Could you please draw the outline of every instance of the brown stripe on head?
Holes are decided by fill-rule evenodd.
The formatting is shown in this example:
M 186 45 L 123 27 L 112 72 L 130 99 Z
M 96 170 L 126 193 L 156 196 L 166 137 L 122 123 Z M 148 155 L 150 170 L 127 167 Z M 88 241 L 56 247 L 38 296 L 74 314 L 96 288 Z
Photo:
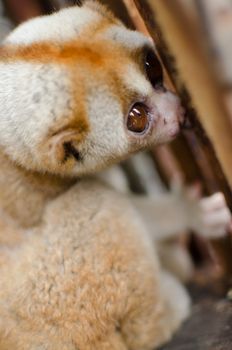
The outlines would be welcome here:
M 18 46 L 10 44 L 6 45 L 0 47 L 0 62 L 6 62 L 10 63 L 20 61 L 39 63 L 71 64 L 74 63 L 90 63 L 93 67 L 101 65 L 108 59 L 113 58 L 111 52 L 115 51 L 115 47 L 107 41 L 101 40 L 90 40 L 84 37 L 83 39 L 74 40 L 64 43 L 42 42 L 38 42 L 28 45 L 22 45 Z
M 120 76 L 122 75 L 122 68 L 129 63 L 130 58 L 130 54 L 123 48 L 109 40 L 99 40 L 95 41 L 88 38 L 80 40 L 75 40 L 60 44 L 45 42 L 37 43 L 29 45 L 15 47 L 12 45 L 4 46 L 0 48 L 0 62 L 9 63 L 14 63 L 18 61 L 39 64 L 49 64 L 62 65 L 66 66 L 71 73 L 73 84 L 73 90 L 76 91 L 77 87 L 81 85 L 80 81 L 83 77 L 83 82 L 93 74 L 97 76 L 101 72 L 107 80 L 106 83 L 114 89 L 117 98 L 122 89 Z M 80 96 L 83 95 L 78 91 L 75 95 L 78 96 L 78 107 L 80 102 Z
M 84 61 L 89 62 L 95 65 L 100 63 L 100 55 L 90 48 L 83 44 L 83 46 L 76 42 L 71 42 L 61 45 L 45 42 L 43 43 L 36 43 L 26 46 L 20 46 L 16 47 L 12 45 L 4 46 L 0 48 L 0 61 L 7 62 L 12 63 L 10 62 L 21 61 L 39 63 L 50 63 L 65 64 L 69 64 L 75 61 L 78 62 Z
M 84 141 L 90 129 L 90 126 L 86 109 L 85 100 L 85 88 L 84 83 L 76 84 L 73 80 L 72 85 L 72 93 L 71 104 L 70 108 L 67 112 L 67 115 L 64 115 L 56 120 L 54 125 L 49 129 L 48 134 L 48 139 L 57 138 L 57 135 L 63 139 L 63 143 L 74 143 L 78 144 Z
M 66 41 L 60 40 L 58 33 L 57 36 L 57 40 L 52 41 L 48 40 L 35 40 L 35 42 L 28 45 L 18 44 L 13 42 L 7 43 L 0 47 L 0 61 L 10 61 L 10 62 L 18 60 L 32 61 L 44 63 L 50 62 L 65 63 L 75 60 L 87 60 L 93 63 L 98 61 L 99 56 L 97 53 L 104 52 L 104 47 L 100 44 L 101 39 L 96 37 L 101 33 L 107 30 L 113 25 L 122 25 L 120 21 L 114 17 L 114 15 L 104 6 L 95 1 L 89 0 L 84 2 L 86 7 L 88 7 L 94 12 L 101 14 L 98 20 L 85 25 L 84 29 L 81 33 Z

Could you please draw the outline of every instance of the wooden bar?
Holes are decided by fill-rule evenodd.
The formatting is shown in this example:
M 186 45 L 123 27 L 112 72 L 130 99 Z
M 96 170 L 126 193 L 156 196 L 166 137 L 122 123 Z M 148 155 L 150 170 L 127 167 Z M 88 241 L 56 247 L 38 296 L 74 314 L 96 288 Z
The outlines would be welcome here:
M 223 100 L 220 88 L 212 72 L 212 66 L 209 61 L 202 43 L 198 39 L 196 35 L 201 32 L 193 33 L 189 28 L 191 22 L 196 24 L 195 20 L 187 22 L 183 12 L 181 11 L 176 2 L 169 1 L 135 0 L 136 5 L 145 21 L 147 27 L 157 46 L 158 51 L 177 91 L 178 92 L 187 111 L 189 119 L 194 129 L 184 133 L 184 142 L 182 139 L 182 145 L 187 147 L 189 152 L 192 156 L 190 160 L 194 159 L 196 172 L 203 181 L 207 193 L 212 193 L 219 190 L 224 193 L 230 208 L 232 209 L 232 201 L 231 190 L 227 180 L 231 183 L 232 179 L 232 158 L 231 154 L 232 146 L 232 127 Z M 216 250 L 222 266 L 227 273 L 232 275 L 232 250 L 231 237 L 229 236 L 224 239 L 212 242 Z M 208 135 L 213 143 L 213 147 L 208 137 Z M 202 128 L 201 121 L 204 126 L 205 130 Z M 225 179 L 224 171 L 228 177 Z M 221 166 L 222 164 L 224 172 L 223 173 Z
M 232 184 L 232 158 L 231 154 L 232 146 L 232 128 L 231 123 L 221 96 L 220 90 L 210 68 L 211 64 L 207 56 L 191 30 L 181 10 L 181 6 L 176 6 L 175 2 L 168 0 L 165 1 L 161 0 L 145 0 L 147 1 L 135 0 L 140 9 L 144 9 L 144 2 L 149 6 L 149 12 L 143 10 L 143 14 L 149 23 L 149 29 L 152 27 L 151 34 L 159 28 L 158 34 L 163 33 L 157 37 L 163 37 L 169 50 L 169 61 L 171 56 L 175 57 L 175 61 L 181 80 L 174 77 L 176 87 L 182 97 L 184 88 L 183 83 L 191 95 L 191 99 L 193 106 L 197 109 L 199 117 L 211 141 L 213 142 L 216 153 L 230 184 Z M 165 50 L 162 50 L 163 55 Z

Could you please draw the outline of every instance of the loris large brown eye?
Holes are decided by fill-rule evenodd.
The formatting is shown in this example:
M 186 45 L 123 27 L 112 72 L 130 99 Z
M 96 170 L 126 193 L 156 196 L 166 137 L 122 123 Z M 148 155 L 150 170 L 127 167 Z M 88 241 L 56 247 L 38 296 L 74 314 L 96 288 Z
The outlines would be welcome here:
M 163 72 L 162 67 L 155 53 L 151 50 L 149 50 L 146 55 L 145 61 L 145 65 L 147 76 L 153 87 L 157 89 L 163 86 Z
M 146 106 L 141 103 L 136 103 L 132 108 L 128 116 L 127 123 L 127 129 L 135 133 L 141 133 L 145 131 L 148 128 L 149 124 L 149 117 L 148 112 Z

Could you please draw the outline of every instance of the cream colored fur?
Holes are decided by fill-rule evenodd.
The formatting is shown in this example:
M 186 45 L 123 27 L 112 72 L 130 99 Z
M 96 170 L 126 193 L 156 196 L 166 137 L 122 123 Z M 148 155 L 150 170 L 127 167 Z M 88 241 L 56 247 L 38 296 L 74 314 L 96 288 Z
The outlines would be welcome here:
M 189 313 L 189 297 L 179 282 L 160 268 L 152 239 L 165 233 L 164 219 L 154 214 L 161 207 L 161 203 L 134 197 L 128 198 L 95 179 L 76 181 L 77 176 L 95 172 L 147 146 L 172 139 L 178 131 L 182 113 L 178 99 L 169 91 L 155 91 L 138 64 L 139 53 L 144 45 L 152 47 L 150 41 L 138 33 L 129 31 L 102 7 L 88 1 L 85 6 L 68 9 L 48 17 L 42 17 L 28 22 L 16 29 L 4 42 L 0 64 L 0 159 L 1 163 L 0 184 L 1 229 L 0 240 L 0 350 L 149 350 L 167 341 Z M 135 98 L 146 102 L 151 109 L 152 127 L 149 133 L 142 137 L 128 133 L 125 127 L 125 118 Z M 179 196 L 175 201 L 165 202 L 163 212 L 169 217 L 173 203 L 177 203 L 178 225 L 192 228 L 188 215 L 192 210 L 181 211 Z M 42 45 L 57 58 L 57 47 L 60 54 L 68 41 L 73 42 L 68 60 L 56 61 L 53 56 L 46 62 L 47 54 Z M 217 225 L 219 234 L 223 231 L 231 218 L 222 199 L 219 208 L 223 218 Z M 83 155 L 81 160 L 66 157 L 64 146 L 68 141 Z M 89 63 L 99 53 L 105 64 L 94 70 Z M 94 56 L 89 55 L 76 61 L 76 51 L 86 53 L 93 46 Z M 211 218 L 215 207 L 211 205 L 209 211 Z M 200 208 L 199 201 L 195 201 L 194 208 Z M 22 56 L 29 52 L 31 56 Z
M 188 314 L 189 300 L 183 288 L 172 278 L 160 271 L 153 245 L 142 223 L 127 198 L 110 189 L 105 185 L 93 180 L 85 181 L 83 180 L 47 206 L 42 224 L 33 230 L 24 233 L 30 236 L 12 252 L 6 251 L 9 255 L 8 262 L 1 267 L 0 291 L 0 308 L 1 312 L 0 323 L 0 349 L 29 349 L 66 350 L 77 349 L 81 350 L 124 349 L 150 349 L 168 339 Z M 181 304 L 175 299 L 181 296 Z

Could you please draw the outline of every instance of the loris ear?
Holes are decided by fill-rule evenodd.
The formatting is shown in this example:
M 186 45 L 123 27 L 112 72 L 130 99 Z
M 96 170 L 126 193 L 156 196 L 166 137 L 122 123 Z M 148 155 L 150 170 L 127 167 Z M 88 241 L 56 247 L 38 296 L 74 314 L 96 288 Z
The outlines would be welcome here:
M 56 159 L 56 160 L 62 164 L 63 164 L 71 158 L 73 158 L 78 161 L 81 160 L 81 156 L 77 148 L 78 142 L 82 138 L 78 135 L 77 131 L 70 131 L 66 130 L 59 133 L 59 134 L 55 135 L 51 138 L 49 142 L 51 151 L 52 151 L 53 155 Z
M 41 145 L 40 149 L 42 155 L 42 167 L 52 172 L 59 173 L 68 170 L 74 166 L 76 162 L 80 162 L 82 159 L 81 153 L 78 148 L 80 143 L 83 139 L 83 133 L 82 135 L 76 130 L 72 130 L 63 130 L 56 134 L 49 137 L 46 142 Z
M 42 147 L 43 158 L 45 163 L 44 166 L 51 171 L 55 171 L 62 172 L 60 171 L 70 170 L 76 163 L 81 161 L 83 157 L 81 153 L 81 146 L 85 140 L 90 130 L 90 126 L 85 112 L 85 108 L 80 103 L 78 107 L 78 112 L 60 119 L 60 121 L 56 121 L 54 125 L 50 128 L 48 133 L 45 139 L 43 139 L 39 153 L 40 153 Z

